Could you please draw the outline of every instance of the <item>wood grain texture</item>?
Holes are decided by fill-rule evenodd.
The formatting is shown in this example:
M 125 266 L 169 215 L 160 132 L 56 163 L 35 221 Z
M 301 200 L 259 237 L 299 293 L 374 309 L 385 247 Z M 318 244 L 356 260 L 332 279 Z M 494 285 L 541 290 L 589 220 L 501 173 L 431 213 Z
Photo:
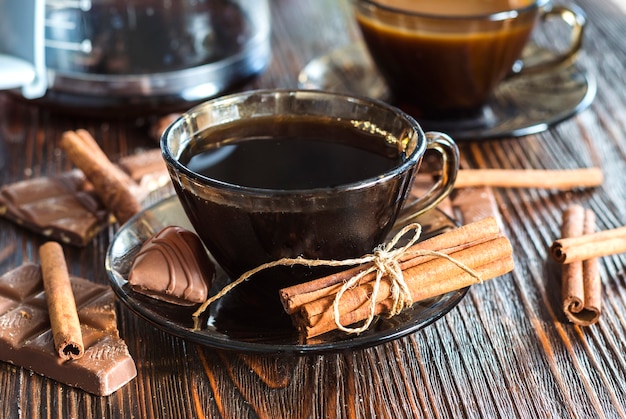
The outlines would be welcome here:
M 562 211 L 575 201 L 596 212 L 599 230 L 626 225 L 626 86 L 623 79 L 626 72 L 626 13 L 609 1 L 582 0 L 577 3 L 587 12 L 586 44 L 578 64 L 597 77 L 598 95 L 589 109 L 543 133 L 526 137 L 460 144 L 464 166 L 473 168 L 554 169 L 599 166 L 605 171 L 605 184 L 598 189 L 567 192 L 532 189 L 494 189 L 506 235 L 513 242 L 516 267 L 512 273 L 472 288 L 458 307 L 430 327 L 404 338 L 369 349 L 315 356 L 245 355 L 204 348 L 159 331 L 118 305 L 119 330 L 137 364 L 138 378 L 108 398 L 98 398 L 0 362 L 0 418 L 40 417 L 229 418 L 354 418 L 543 417 L 607 418 L 626 417 L 626 254 L 602 258 L 600 265 L 603 287 L 603 315 L 595 326 L 583 328 L 568 323 L 560 308 L 560 270 L 548 257 L 548 247 L 558 235 Z M 57 148 L 61 133 L 70 129 L 87 128 L 112 159 L 145 147 L 156 147 L 144 122 L 59 114 L 1 94 L 0 99 L 0 144 L 3 161 L 0 184 L 66 170 L 72 166 Z M 241 88 L 296 87 L 298 71 L 310 60 L 359 38 L 346 1 L 272 0 L 273 59 L 266 73 Z M 0 218 L 0 271 L 4 272 L 27 261 L 35 261 L 38 247 L 45 240 Z M 84 249 L 65 248 L 71 273 L 107 284 L 103 262 L 115 225 Z M 536 36 L 549 44 L 550 33 Z

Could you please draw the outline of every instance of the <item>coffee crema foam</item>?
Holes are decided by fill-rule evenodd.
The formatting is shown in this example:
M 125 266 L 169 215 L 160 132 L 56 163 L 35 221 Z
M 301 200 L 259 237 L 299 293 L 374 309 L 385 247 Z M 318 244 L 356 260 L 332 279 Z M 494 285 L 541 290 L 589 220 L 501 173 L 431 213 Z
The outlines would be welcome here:
M 480 15 L 496 13 L 510 10 L 523 8 L 533 4 L 536 0 L 441 0 L 437 1 L 427 0 L 375 0 L 378 4 L 412 12 L 428 14 L 440 16 L 447 16 Z

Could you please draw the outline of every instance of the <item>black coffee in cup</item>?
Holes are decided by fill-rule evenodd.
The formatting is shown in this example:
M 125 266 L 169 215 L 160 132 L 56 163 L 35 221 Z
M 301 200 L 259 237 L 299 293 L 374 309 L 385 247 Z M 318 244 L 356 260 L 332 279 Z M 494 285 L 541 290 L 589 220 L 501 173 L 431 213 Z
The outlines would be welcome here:
M 241 122 L 221 127 L 205 134 L 225 138 L 219 144 L 199 141 L 186 149 L 181 156 L 181 162 L 195 172 L 215 180 L 246 187 L 283 190 L 290 190 L 333 187 L 376 177 L 400 163 L 403 155 L 394 147 L 384 146 L 384 142 L 370 138 L 378 135 L 360 131 L 345 123 L 301 117 L 279 120 L 275 118 L 259 118 L 247 124 Z M 276 134 L 268 136 L 275 128 Z
M 182 152 L 180 160 L 190 170 L 215 182 L 245 188 L 270 190 L 267 200 L 256 196 L 253 201 L 242 199 L 237 202 L 206 199 L 192 191 L 180 191 L 189 209 L 188 213 L 200 237 L 211 237 L 206 242 L 212 254 L 227 267 L 236 266 L 241 268 L 230 274 L 238 275 L 265 262 L 285 257 L 326 258 L 341 259 L 358 257 L 371 252 L 374 244 L 382 242 L 390 229 L 398 207 L 392 204 L 409 186 L 402 177 L 381 184 L 374 193 L 365 189 L 356 200 L 338 200 L 334 188 L 373 179 L 399 166 L 406 157 L 404 150 L 396 144 L 386 142 L 382 133 L 359 129 L 349 121 L 339 121 L 329 118 L 299 117 L 261 117 L 218 126 L 205 131 Z M 337 220 L 344 218 L 347 231 L 336 231 Z M 237 255 L 246 254 L 247 263 L 238 263 Z M 306 234 L 311 238 L 303 243 L 299 236 Z M 338 239 L 332 242 L 326 239 L 334 235 Z M 252 189 L 247 194 L 255 195 Z

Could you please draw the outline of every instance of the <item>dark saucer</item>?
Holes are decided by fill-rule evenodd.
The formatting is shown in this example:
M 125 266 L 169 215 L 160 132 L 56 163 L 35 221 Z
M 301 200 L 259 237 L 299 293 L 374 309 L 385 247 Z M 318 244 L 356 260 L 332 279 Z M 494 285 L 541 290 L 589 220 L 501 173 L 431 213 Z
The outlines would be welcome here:
M 176 196 L 172 196 L 159 202 L 135 216 L 118 231 L 107 252 L 106 269 L 113 289 L 122 302 L 135 314 L 164 331 L 192 342 L 211 347 L 253 353 L 319 353 L 373 346 L 402 337 L 429 325 L 443 316 L 460 302 L 467 292 L 467 288 L 449 293 L 414 305 L 393 318 L 378 318 L 369 330 L 357 336 L 336 332 L 331 332 L 308 341 L 302 342 L 277 298 L 273 300 L 254 292 L 247 292 L 245 287 L 236 288 L 209 308 L 201 318 L 201 326 L 195 329 L 192 314 L 197 307 L 183 308 L 146 297 L 131 290 L 126 281 L 134 256 L 144 242 L 162 228 L 169 225 L 176 225 L 193 230 Z M 454 222 L 437 209 L 419 217 L 415 220 L 423 226 L 423 239 L 455 227 Z M 230 281 L 223 272 L 219 271 L 210 291 L 212 296 Z

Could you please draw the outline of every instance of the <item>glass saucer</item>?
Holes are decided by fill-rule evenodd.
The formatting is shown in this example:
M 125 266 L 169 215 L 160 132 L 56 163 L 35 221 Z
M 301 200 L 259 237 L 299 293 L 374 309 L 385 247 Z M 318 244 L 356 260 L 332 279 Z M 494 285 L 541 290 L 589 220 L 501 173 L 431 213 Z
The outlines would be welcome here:
M 531 74 L 508 78 L 499 85 L 492 98 L 484 107 L 481 115 L 465 119 L 437 120 L 417 119 L 424 130 L 442 131 L 450 135 L 456 140 L 476 140 L 506 137 L 515 137 L 538 133 L 558 123 L 571 117 L 589 106 L 596 94 L 596 81 L 592 76 L 574 65 L 571 65 L 539 74 Z M 389 91 L 363 44 L 359 42 L 339 48 L 308 63 L 299 74 L 299 88 L 306 89 L 326 90 L 369 97 L 389 101 L 390 97 Z M 525 61 L 534 61 L 552 53 L 531 43 L 524 51 Z
M 105 265 L 113 289 L 122 302 L 134 313 L 158 328 L 172 335 L 209 347 L 253 353 L 319 353 L 367 347 L 396 339 L 426 327 L 443 316 L 460 302 L 469 288 L 451 292 L 416 304 L 390 319 L 379 317 L 367 331 L 359 335 L 349 335 L 339 332 L 331 332 L 305 342 L 301 341 L 296 330 L 283 310 L 278 298 L 274 301 L 263 300 L 257 293 L 246 292 L 238 287 L 209 307 L 202 318 L 202 327 L 194 328 L 192 314 L 197 307 L 183 307 L 158 301 L 134 292 L 126 282 L 134 256 L 145 241 L 165 226 L 176 225 L 193 230 L 176 196 L 172 196 L 157 203 L 137 215 L 119 229 L 109 247 Z M 434 210 L 415 219 L 423 226 L 423 239 L 455 227 L 454 222 L 440 211 Z M 210 291 L 212 296 L 230 280 L 218 267 L 218 273 Z

